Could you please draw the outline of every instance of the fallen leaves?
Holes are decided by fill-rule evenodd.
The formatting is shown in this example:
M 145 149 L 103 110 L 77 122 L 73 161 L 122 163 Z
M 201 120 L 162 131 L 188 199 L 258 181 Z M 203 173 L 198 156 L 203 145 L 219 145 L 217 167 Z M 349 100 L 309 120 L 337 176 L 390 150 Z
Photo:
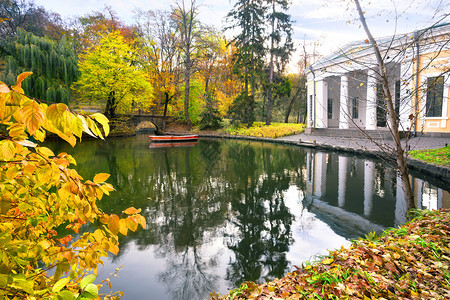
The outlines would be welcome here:
M 246 283 L 224 296 L 212 294 L 210 299 L 354 299 L 450 299 L 450 212 L 449 208 L 438 211 L 428 211 L 416 212 L 417 216 L 413 221 L 398 228 L 387 231 L 380 237 L 354 241 L 349 249 L 342 248 L 331 252 L 321 262 L 301 268 L 296 266 L 296 270 L 282 278 L 259 285 L 252 283 Z

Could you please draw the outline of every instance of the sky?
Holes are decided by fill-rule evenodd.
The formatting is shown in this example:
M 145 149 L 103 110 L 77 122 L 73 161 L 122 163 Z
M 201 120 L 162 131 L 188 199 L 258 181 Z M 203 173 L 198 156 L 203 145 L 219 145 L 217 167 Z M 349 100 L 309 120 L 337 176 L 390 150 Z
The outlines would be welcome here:
M 306 41 L 307 45 L 317 41 L 319 45 L 316 49 L 320 54 L 326 55 L 330 54 L 351 41 L 361 40 L 366 38 L 364 31 L 360 26 L 355 7 L 351 0 L 292 0 L 289 13 L 294 21 L 293 27 L 294 31 L 293 36 L 297 51 L 292 57 L 292 61 L 298 61 L 300 47 Z M 450 22 L 449 16 L 441 20 L 440 16 L 450 11 L 450 1 L 446 0 L 360 0 L 362 8 L 366 13 L 367 22 L 375 37 L 389 36 L 398 33 L 406 33 L 427 27 L 439 21 L 439 23 Z M 133 10 L 139 8 L 143 10 L 168 9 L 174 4 L 174 0 L 33 0 L 36 4 L 44 7 L 48 10 L 58 13 L 64 18 L 73 18 L 88 14 L 93 11 L 102 11 L 106 4 L 111 6 L 118 16 L 128 24 L 133 24 Z M 235 0 L 196 0 L 200 5 L 199 17 L 202 22 L 222 29 L 226 24 L 225 17 L 234 5 Z M 185 0 L 187 4 L 190 0 Z

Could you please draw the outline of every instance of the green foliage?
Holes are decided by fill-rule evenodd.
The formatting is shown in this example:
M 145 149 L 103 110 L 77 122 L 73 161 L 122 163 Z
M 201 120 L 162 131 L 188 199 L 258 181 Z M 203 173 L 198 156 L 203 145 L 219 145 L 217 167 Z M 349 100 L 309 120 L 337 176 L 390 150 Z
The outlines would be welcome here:
M 80 78 L 77 82 L 77 94 L 83 99 L 87 99 L 94 100 L 105 105 L 105 115 L 113 118 L 118 110 L 128 111 L 134 106 L 139 107 L 146 100 L 145 96 L 151 94 L 151 85 L 148 83 L 146 73 L 139 67 L 136 55 L 137 49 L 127 42 L 122 35 L 117 30 L 102 37 L 99 44 L 94 46 L 81 56 L 79 68 L 81 72 Z
M 222 127 L 221 122 L 222 124 L 222 118 L 220 117 L 220 113 L 216 107 L 215 109 L 215 102 L 212 96 L 213 95 L 208 94 L 207 97 L 205 105 L 205 109 L 203 111 L 200 115 L 200 120 L 198 125 L 201 130 L 208 129 L 216 130 Z
M 448 146 L 441 148 L 437 149 L 417 150 L 410 151 L 409 154 L 412 158 L 418 159 L 428 163 L 444 166 L 450 167 L 450 147 Z
M 349 249 L 343 248 L 330 252 L 329 256 L 316 263 L 302 267 L 280 279 L 265 283 L 260 285 L 247 282 L 239 288 L 232 290 L 228 295 L 222 296 L 213 293 L 210 298 L 215 300 L 224 299 L 261 299 L 262 297 L 276 299 L 447 299 L 450 286 L 448 266 L 450 237 L 450 210 L 444 209 L 440 211 L 429 211 L 421 212 L 420 217 L 404 225 L 400 229 L 393 229 L 386 233 L 376 240 L 371 236 L 370 240 L 364 239 L 354 241 Z
M 229 114 L 232 120 L 232 123 L 235 124 L 240 123 L 247 124 L 248 127 L 251 127 L 255 119 L 254 110 L 255 104 L 254 97 L 250 95 L 243 91 L 234 99 L 232 104 L 229 109 Z
M 257 88 L 256 78 L 262 73 L 264 65 L 264 57 L 266 53 L 266 49 L 264 45 L 265 40 L 264 29 L 265 8 L 262 0 L 237 0 L 233 8 L 228 14 L 227 19 L 230 25 L 227 29 L 232 29 L 236 33 L 232 41 L 237 48 L 235 53 L 233 71 L 243 79 L 244 83 L 244 93 L 249 94 L 248 84 L 249 80 L 253 91 Z M 251 94 L 254 98 L 254 93 Z M 253 118 L 253 115 L 248 118 Z
M 303 124 L 281 123 L 273 123 L 270 125 L 266 125 L 262 122 L 254 122 L 252 127 L 248 128 L 240 126 L 233 126 L 224 130 L 229 134 L 234 135 L 249 136 L 271 138 L 277 138 L 281 137 L 300 133 L 304 131 L 305 125 Z
M 17 76 L 21 73 L 30 71 L 34 73 L 23 83 L 22 87 L 27 95 L 53 103 L 57 102 L 68 103 L 71 96 L 70 89 L 71 85 L 77 78 L 78 73 L 77 62 L 72 45 L 64 37 L 57 42 L 46 37 L 38 37 L 19 28 L 14 41 L 5 44 L 5 50 L 3 53 L 3 58 L 6 62 L 4 70 L 0 75 L 0 81 L 4 81 L 6 84 L 13 85 Z

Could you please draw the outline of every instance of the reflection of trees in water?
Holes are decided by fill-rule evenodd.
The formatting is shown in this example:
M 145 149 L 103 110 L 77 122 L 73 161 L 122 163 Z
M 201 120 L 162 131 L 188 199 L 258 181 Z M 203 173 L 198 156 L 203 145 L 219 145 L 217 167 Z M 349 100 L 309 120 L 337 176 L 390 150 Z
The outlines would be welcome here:
M 294 217 L 284 203 L 283 192 L 288 189 L 290 181 L 289 172 L 285 172 L 286 164 L 276 164 L 276 170 L 274 167 L 271 149 L 264 149 L 258 157 L 252 147 L 238 149 L 234 152 L 239 154 L 239 160 L 232 160 L 236 178 L 238 179 L 233 186 L 234 194 L 232 200 L 232 207 L 234 215 L 232 221 L 237 231 L 228 237 L 228 247 L 235 252 L 236 260 L 230 263 L 227 273 L 227 279 L 235 285 L 246 280 L 258 281 L 263 278 L 267 279 L 281 276 L 285 271 L 288 264 L 286 257 L 289 245 L 293 242 L 292 238 L 291 225 Z M 259 161 L 262 161 L 263 168 L 259 167 Z M 245 168 L 241 167 L 244 160 Z
M 219 192 L 227 192 L 222 181 L 214 180 L 212 176 L 206 176 L 206 180 L 202 180 L 202 176 L 211 175 L 211 170 L 203 169 L 196 160 L 197 153 L 191 152 L 200 150 L 200 154 L 208 165 L 215 163 L 201 154 L 202 147 L 196 149 L 184 149 L 184 160 L 176 159 L 169 159 L 167 151 L 164 155 L 164 162 L 166 169 L 166 177 L 162 192 L 162 198 L 156 199 L 160 209 L 155 210 L 157 216 L 149 219 L 150 224 L 164 241 L 157 250 L 158 255 L 166 258 L 166 270 L 158 276 L 164 282 L 174 299 L 194 299 L 202 295 L 206 296 L 215 286 L 218 276 L 213 273 L 213 268 L 217 263 L 219 252 L 211 256 L 209 252 L 201 254 L 198 247 L 209 242 L 209 235 L 214 237 L 219 234 L 215 228 L 224 222 L 224 218 L 227 206 L 223 202 L 226 198 Z M 174 167 L 177 172 L 171 172 L 172 162 L 176 162 Z M 192 159 L 197 167 L 193 169 Z
M 141 149 L 133 143 L 114 141 L 110 144 L 94 144 L 88 151 L 92 157 L 95 153 L 94 170 L 102 170 L 111 174 L 110 181 L 118 191 L 99 203 L 104 211 L 119 214 L 128 206 L 142 207 L 142 213 L 147 219 L 148 229 L 130 233 L 120 238 L 121 250 L 115 259 L 120 259 L 132 241 L 140 250 L 155 244 L 155 255 L 165 261 L 166 269 L 157 276 L 166 286 L 174 299 L 195 299 L 208 294 L 219 281 L 215 268 L 222 252 L 209 253 L 211 242 L 222 243 L 226 222 L 231 217 L 237 232 L 228 236 L 228 247 L 235 252 L 236 260 L 229 263 L 228 279 L 234 282 L 282 276 L 288 264 L 285 254 L 292 241 L 291 226 L 293 217 L 284 203 L 283 192 L 293 183 L 305 185 L 301 176 L 305 160 L 299 155 L 291 155 L 288 148 L 272 150 L 278 146 L 267 144 L 255 148 L 253 143 L 210 140 L 192 148 Z M 150 162 L 148 151 L 153 151 Z

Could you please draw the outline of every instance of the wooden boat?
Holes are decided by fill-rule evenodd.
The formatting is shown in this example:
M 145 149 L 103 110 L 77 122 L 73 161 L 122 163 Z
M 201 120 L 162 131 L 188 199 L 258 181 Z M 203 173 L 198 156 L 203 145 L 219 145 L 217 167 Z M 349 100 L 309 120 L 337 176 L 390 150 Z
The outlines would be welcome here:
M 152 142 L 166 142 L 164 143 L 173 142 L 190 142 L 197 141 L 198 139 L 198 135 L 185 135 L 181 136 L 171 135 L 161 135 L 159 136 L 149 136 L 149 138 L 151 141 Z

